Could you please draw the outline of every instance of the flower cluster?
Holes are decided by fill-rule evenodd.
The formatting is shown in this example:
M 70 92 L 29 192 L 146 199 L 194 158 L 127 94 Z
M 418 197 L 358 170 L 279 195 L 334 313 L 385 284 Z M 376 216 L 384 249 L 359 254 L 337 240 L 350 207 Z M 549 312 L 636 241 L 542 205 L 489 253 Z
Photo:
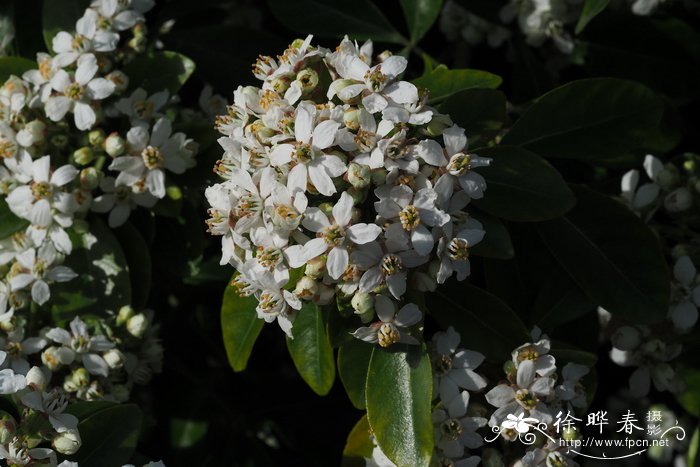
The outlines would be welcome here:
M 205 190 L 210 206 L 209 232 L 222 237 L 222 264 L 229 263 L 240 273 L 233 282 L 241 294 L 258 298 L 258 316 L 268 322 L 275 321 L 291 337 L 293 320 L 304 301 L 323 305 L 335 300 L 351 305 L 367 326 L 357 329 L 355 337 L 384 346 L 399 342 L 418 343 L 411 330 L 423 317 L 418 305 L 406 302 L 409 285 L 416 290 L 431 290 L 454 274 L 462 281 L 469 273 L 469 250 L 485 236 L 482 225 L 463 211 L 472 198 L 482 198 L 487 183 L 475 170 L 491 161 L 468 152 L 466 132 L 427 104 L 428 93 L 399 78 L 408 66 L 405 58 L 385 52 L 373 62 L 371 41 L 360 46 L 345 38 L 334 52 L 311 45 L 311 36 L 294 42 L 280 57 L 260 57 L 252 69 L 262 87 L 239 87 L 234 94 L 234 103 L 217 121 L 217 128 L 224 136 L 218 140 L 225 152 L 214 169 L 225 180 Z

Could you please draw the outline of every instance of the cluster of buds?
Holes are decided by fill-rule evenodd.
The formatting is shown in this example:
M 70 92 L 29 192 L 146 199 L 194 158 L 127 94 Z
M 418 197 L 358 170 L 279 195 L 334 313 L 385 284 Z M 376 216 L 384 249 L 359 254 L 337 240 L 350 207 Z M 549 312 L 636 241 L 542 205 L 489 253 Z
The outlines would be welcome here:
M 357 329 L 355 337 L 386 347 L 398 342 L 418 343 L 412 332 L 423 316 L 418 306 L 406 300 L 406 289 L 431 290 L 454 274 L 462 281 L 469 273 L 469 249 L 484 237 L 483 226 L 464 211 L 471 199 L 482 197 L 487 184 L 477 170 L 491 161 L 468 152 L 465 131 L 427 104 L 428 93 L 400 78 L 407 66 L 407 59 L 384 52 L 373 62 L 371 41 L 361 46 L 345 38 L 334 51 L 312 46 L 311 37 L 293 42 L 279 58 L 260 57 L 253 68 L 255 76 L 262 81 L 261 87 L 239 87 L 234 94 L 234 103 L 217 121 L 217 128 L 224 136 L 218 140 L 225 152 L 214 170 L 225 180 L 205 190 L 210 206 L 209 232 L 222 238 L 222 264 L 231 264 L 239 273 L 233 283 L 241 294 L 258 298 L 258 316 L 268 322 L 276 321 L 290 337 L 295 316 L 304 301 L 324 305 L 334 301 L 346 308 L 351 307 L 367 326 Z

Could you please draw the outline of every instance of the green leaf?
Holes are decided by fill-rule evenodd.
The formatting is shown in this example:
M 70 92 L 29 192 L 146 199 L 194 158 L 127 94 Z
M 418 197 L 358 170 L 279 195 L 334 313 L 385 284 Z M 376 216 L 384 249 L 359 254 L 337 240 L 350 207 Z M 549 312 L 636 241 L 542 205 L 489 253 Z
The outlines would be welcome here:
M 472 200 L 476 207 L 492 215 L 513 221 L 529 222 L 546 220 L 558 217 L 570 210 L 575 204 L 574 195 L 560 174 L 547 162 L 539 156 L 519 147 L 497 146 L 479 150 L 478 155 L 493 158 L 490 166 L 478 168 L 478 172 L 487 180 L 487 188 L 484 198 Z
M 471 253 L 481 257 L 499 259 L 509 259 L 513 257 L 514 253 L 513 245 L 507 228 L 499 219 L 481 212 L 471 212 L 471 216 L 482 223 L 486 232 L 485 238 L 471 249 Z
M 427 295 L 429 309 L 431 314 L 443 329 L 453 326 L 461 335 L 463 343 L 471 349 L 476 350 L 484 354 L 488 360 L 498 362 L 509 359 L 511 350 L 530 339 L 529 332 L 516 313 L 497 297 L 484 290 L 466 283 L 450 280 L 438 288 L 436 292 Z
M 118 405 L 117 403 L 105 401 L 78 401 L 67 406 L 65 412 L 74 415 L 81 421 L 98 412 Z
M 26 228 L 29 224 L 29 222 L 16 216 L 9 208 L 4 197 L 0 197 L 0 240 L 5 239 L 17 232 Z
M 368 370 L 366 392 L 367 418 L 379 446 L 391 461 L 400 466 L 420 467 L 429 465 L 434 446 L 433 431 L 431 416 L 432 380 L 430 360 L 424 348 L 416 346 L 395 345 L 389 350 L 377 346 L 373 349 Z
M 82 440 L 81 449 L 70 459 L 81 464 L 96 467 L 111 467 L 128 463 L 135 450 L 137 444 L 142 422 L 142 412 L 135 404 L 122 404 L 99 410 L 80 421 L 78 427 Z
M 311 33 L 323 37 L 342 37 L 346 34 L 352 39 L 363 40 L 372 39 L 372 41 L 405 44 L 407 40 L 394 27 L 375 4 L 368 0 L 357 0 L 350 2 L 342 0 L 298 0 L 291 2 L 284 0 L 268 0 L 267 2 L 274 16 L 289 29 L 304 35 Z
M 89 233 L 72 236 L 73 252 L 67 256 L 64 264 L 76 272 L 78 277 L 68 282 L 56 283 L 51 286 L 51 308 L 54 319 L 59 323 L 65 323 L 77 315 L 91 314 L 105 317 L 110 312 L 116 313 L 121 307 L 132 303 L 131 294 L 131 285 L 128 265 L 122 247 L 112 231 L 98 216 L 90 220 Z
M 365 395 L 367 373 L 370 359 L 374 346 L 358 339 L 353 339 L 339 346 L 337 361 L 338 359 L 338 369 L 339 375 L 348 396 L 353 405 L 360 410 L 366 409 L 366 393 Z
M 697 454 L 700 450 L 700 428 L 696 428 L 693 433 L 688 450 L 688 454 L 687 465 L 691 467 L 696 467 L 700 466 L 700 456 Z
M 333 350 L 330 344 L 326 330 L 324 312 L 320 307 L 311 303 L 305 303 L 302 307 L 294 321 L 292 331 L 294 339 L 287 338 L 287 347 L 294 363 L 299 373 L 312 390 L 319 395 L 326 395 L 330 390 L 335 379 L 335 366 Z
M 170 420 L 170 442 L 172 446 L 178 449 L 185 449 L 193 446 L 199 442 L 206 434 L 208 429 L 208 422 L 199 420 L 175 418 Z
M 453 94 L 466 89 L 477 88 L 496 88 L 501 84 L 502 80 L 499 76 L 484 71 L 469 69 L 449 69 L 444 65 L 440 65 L 428 71 L 420 77 L 411 82 L 419 88 L 425 88 L 429 90 L 430 94 L 429 102 L 433 104 L 446 98 Z
M 584 187 L 573 187 L 578 200 L 576 207 L 564 217 L 542 223 L 536 226 L 541 237 L 554 257 L 592 301 L 610 311 L 636 323 L 651 323 L 663 320 L 668 311 L 670 277 L 668 268 L 658 238 L 641 220 L 618 202 L 606 196 Z
M 522 147 L 545 157 L 577 159 L 595 163 L 613 164 L 628 161 L 631 155 L 640 153 L 643 133 L 658 127 L 663 111 L 663 100 L 648 88 L 636 82 L 610 78 L 596 78 L 570 82 L 543 95 L 521 116 L 502 140 L 502 144 Z
M 60 31 L 65 31 L 71 33 L 75 31 L 76 21 L 82 17 L 86 8 L 90 5 L 90 0 L 52 0 L 43 2 L 42 17 L 43 31 L 44 39 L 48 51 L 53 51 L 52 44 L 53 37 Z
M 6 57 L 0 57 L 0 82 L 4 83 L 11 75 L 14 75 L 21 78 L 23 73 L 28 70 L 37 68 L 37 63 L 31 60 L 19 57 L 4 56 Z
M 531 318 L 531 322 L 548 332 L 560 325 L 573 321 L 595 310 L 596 306 L 565 272 L 562 272 L 560 268 L 556 268 L 546 279 L 542 281 L 542 285 L 536 297 Z
M 264 320 L 258 318 L 256 310 L 258 302 L 254 296 L 241 297 L 233 286 L 229 284 L 225 289 L 221 309 L 221 321 L 224 344 L 229 362 L 234 371 L 239 372 L 245 369 L 254 345 L 264 325 Z M 237 275 L 233 274 L 232 281 Z
M 176 52 L 168 51 L 155 51 L 138 55 L 124 67 L 123 71 L 129 78 L 129 89 L 143 88 L 149 93 L 154 93 L 167 89 L 172 95 L 177 93 L 181 86 L 187 81 L 194 71 L 195 63 L 187 57 Z
M 417 44 L 422 38 L 430 29 L 440 14 L 443 2 L 442 0 L 401 0 L 401 4 L 411 35 L 411 44 Z
M 371 440 L 371 434 L 369 424 L 365 413 L 354 426 L 348 435 L 343 452 L 343 459 L 340 467 L 364 467 L 366 464 L 365 458 L 371 458 L 374 449 L 374 445 Z
M 491 140 L 502 128 L 506 119 L 506 99 L 503 93 L 493 89 L 474 88 L 460 91 L 448 97 L 439 108 L 440 112 L 448 114 L 454 122 L 465 129 L 471 147 L 477 147 Z
M 125 224 L 114 230 L 114 232 L 122 247 L 129 269 L 131 284 L 132 306 L 136 309 L 140 309 L 146 306 L 150 294 L 152 265 L 149 248 L 140 232 L 130 222 L 126 222 Z
M 683 368 L 679 371 L 685 385 L 685 390 L 677 396 L 679 401 L 685 410 L 696 417 L 700 415 L 700 370 L 689 368 Z
M 585 2 L 580 16 L 575 29 L 575 33 L 579 34 L 583 31 L 590 21 L 603 11 L 608 5 L 610 0 L 585 0 Z

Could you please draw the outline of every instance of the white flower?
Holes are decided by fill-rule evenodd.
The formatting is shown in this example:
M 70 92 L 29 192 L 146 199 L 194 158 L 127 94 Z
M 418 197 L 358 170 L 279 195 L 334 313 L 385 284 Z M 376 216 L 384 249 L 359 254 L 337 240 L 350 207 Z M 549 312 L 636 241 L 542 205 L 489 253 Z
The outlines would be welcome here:
M 140 193 L 136 193 L 127 185 L 117 185 L 114 177 L 104 177 L 100 183 L 100 188 L 104 193 L 94 198 L 91 208 L 93 211 L 102 213 L 109 212 L 108 221 L 108 225 L 113 228 L 123 225 L 129 217 L 132 210 L 139 206 L 150 208 L 154 206 L 158 199 L 148 192 Z
M 486 387 L 486 382 L 483 377 L 474 371 L 484 360 L 484 356 L 478 352 L 458 348 L 460 336 L 451 325 L 446 332 L 436 333 L 433 339 L 435 343 L 435 354 L 433 366 L 435 378 L 435 385 L 438 389 L 440 400 L 446 404 L 459 395 L 461 389 L 472 391 L 479 391 Z
M 534 363 L 530 359 L 520 363 L 516 384 L 499 384 L 488 392 L 485 396 L 487 401 L 492 405 L 498 408 L 492 415 L 489 421 L 490 426 L 500 426 L 509 413 L 516 417 L 522 414 L 532 417 L 542 422 L 548 422 L 552 420 L 552 416 L 544 401 L 550 395 L 554 385 L 554 379 L 546 376 L 537 376 L 534 370 Z
M 9 285 L 13 291 L 24 289 L 31 285 L 31 292 L 32 300 L 39 305 L 46 303 L 50 297 L 50 290 L 47 282 L 67 282 L 78 276 L 76 273 L 66 266 L 53 266 L 56 259 L 56 252 L 52 245 L 47 243 L 37 250 L 32 248 L 20 253 L 15 257 L 16 261 L 19 266 L 18 273 L 10 278 Z
M 674 289 L 676 303 L 671 306 L 670 313 L 671 320 L 676 328 L 682 332 L 686 332 L 695 326 L 698 320 L 698 306 L 700 306 L 700 285 L 697 284 L 697 271 L 691 259 L 687 255 L 679 258 L 674 265 L 673 272 L 675 280 Z
M 623 175 L 621 185 L 622 197 L 633 210 L 640 210 L 652 204 L 658 197 L 660 192 L 659 179 L 659 175 L 663 170 L 663 164 L 659 159 L 651 155 L 646 155 L 643 163 L 645 171 L 651 182 L 639 186 L 639 171 L 635 169 L 629 171 Z
M 62 344 L 65 348 L 71 351 L 67 357 L 68 361 L 65 363 L 70 364 L 75 358 L 80 358 L 82 364 L 88 372 L 94 375 L 108 376 L 109 370 L 108 365 L 104 359 L 98 352 L 103 352 L 113 348 L 114 344 L 109 341 L 106 337 L 102 335 L 90 336 L 87 326 L 77 315 L 70 323 L 70 333 L 64 329 L 56 327 L 50 330 L 46 333 L 46 337 L 53 340 L 54 342 Z
M 468 147 L 464 129 L 455 125 L 444 130 L 443 135 L 445 146 L 449 160 L 447 164 L 447 173 L 442 177 L 454 177 L 459 185 L 471 198 L 478 199 L 483 197 L 483 193 L 486 189 L 486 183 L 484 177 L 472 170 L 476 168 L 490 165 L 491 159 L 480 157 L 474 154 L 465 153 Z
M 435 437 L 437 446 L 442 452 L 445 457 L 453 459 L 460 458 L 464 455 L 465 448 L 474 449 L 483 445 L 483 439 L 475 430 L 486 425 L 487 419 L 480 417 L 472 417 L 466 416 L 470 397 L 468 391 L 463 391 L 451 400 L 444 403 L 446 409 L 440 408 L 433 411 L 432 418 L 435 428 Z
M 415 344 L 419 344 L 418 340 L 409 334 L 407 328 L 416 324 L 421 320 L 422 314 L 417 305 L 410 303 L 403 306 L 397 313 L 395 304 L 391 299 L 383 295 L 377 295 L 375 298 L 375 311 L 380 321 L 372 324 L 366 327 L 360 327 L 352 333 L 353 336 L 363 341 L 375 344 L 376 343 L 383 347 L 388 347 L 396 343 Z
M 259 301 L 256 311 L 259 318 L 264 320 L 269 323 L 276 320 L 281 329 L 291 338 L 293 337 L 292 332 L 293 321 L 296 315 L 296 311 L 301 309 L 302 303 L 294 294 L 282 288 L 282 284 L 276 281 L 272 273 L 263 269 L 255 262 L 248 262 L 245 266 L 241 268 L 241 275 L 248 284 L 258 289 L 254 294 Z
M 351 262 L 363 271 L 359 284 L 359 290 L 363 292 L 371 292 L 377 287 L 385 283 L 390 292 L 395 298 L 400 299 L 406 291 L 407 269 L 413 268 L 426 262 L 428 258 L 420 255 L 413 250 L 402 250 L 398 248 L 394 249 L 388 242 L 386 250 L 377 242 L 370 242 L 357 248 L 351 255 Z
M 112 94 L 115 88 L 114 83 L 104 78 L 95 78 L 98 68 L 95 56 L 91 54 L 81 56 L 78 60 L 78 66 L 73 77 L 64 70 L 58 70 L 51 79 L 51 87 L 58 93 L 48 98 L 45 107 L 46 116 L 56 122 L 61 121 L 69 111 L 74 113 L 76 127 L 80 130 L 87 130 L 95 124 L 97 117 L 91 102 L 104 99 Z
M 16 374 L 14 370 L 9 368 L 7 368 L 0 370 L 0 394 L 6 395 L 10 394 L 14 394 L 25 388 L 27 384 L 24 374 Z M 7 353 L 3 351 L 0 351 L 0 358 L 3 364 L 7 358 Z
M 63 68 L 71 64 L 91 52 L 109 52 L 114 51 L 119 40 L 119 34 L 98 28 L 99 15 L 96 11 L 89 8 L 85 10 L 84 15 L 76 23 L 76 30 L 74 35 L 64 31 L 57 32 L 52 41 L 52 47 L 56 54 L 55 60 L 58 68 Z
M 586 406 L 586 394 L 579 382 L 581 378 L 590 372 L 590 368 L 584 365 L 569 362 L 562 368 L 562 383 L 555 388 L 555 393 L 558 399 L 562 401 L 568 402 L 571 406 L 581 408 Z
M 120 99 L 115 105 L 115 108 L 131 119 L 134 124 L 142 122 L 146 123 L 155 118 L 161 117 L 160 109 L 168 102 L 169 96 L 169 90 L 164 90 L 148 96 L 146 91 L 140 87 L 132 92 L 129 97 Z
M 69 431 L 77 431 L 78 420 L 73 414 L 63 413 L 68 404 L 68 400 L 62 389 L 56 388 L 49 392 L 37 391 L 30 391 L 21 397 L 22 404 L 29 408 L 38 411 L 47 415 L 52 426 L 57 432 L 61 433 Z

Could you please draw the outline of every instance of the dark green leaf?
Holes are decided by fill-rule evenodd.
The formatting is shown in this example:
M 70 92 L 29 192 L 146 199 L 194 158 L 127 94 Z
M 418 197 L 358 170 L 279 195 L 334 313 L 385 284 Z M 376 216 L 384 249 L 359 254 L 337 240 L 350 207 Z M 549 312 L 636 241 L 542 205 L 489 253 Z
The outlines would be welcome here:
M 406 40 L 393 26 L 374 3 L 368 0 L 357 0 L 350 2 L 339 0 L 299 0 L 292 2 L 285 0 L 268 0 L 268 4 L 274 16 L 288 28 L 304 35 L 312 33 L 322 37 L 342 37 L 346 34 L 352 39 L 363 40 L 370 39 L 374 41 L 404 44 Z
M 224 343 L 229 363 L 236 372 L 243 371 L 246 367 L 249 358 L 256 340 L 264 325 L 264 320 L 258 318 L 256 310 L 258 302 L 254 296 L 241 297 L 233 286 L 228 285 L 225 290 L 221 310 L 221 323 Z
M 578 34 L 582 32 L 591 20 L 603 11 L 609 4 L 609 0 L 585 0 L 585 2 L 580 16 L 575 29 L 575 33 Z
M 493 159 L 490 165 L 477 170 L 487 181 L 487 189 L 484 197 L 473 201 L 474 205 L 488 213 L 508 220 L 525 222 L 546 220 L 561 216 L 573 207 L 575 199 L 573 194 L 560 174 L 547 162 L 537 155 L 517 147 L 498 146 L 484 149 L 478 151 L 479 155 Z
M 129 269 L 131 283 L 132 305 L 135 309 L 140 309 L 146 306 L 149 296 L 151 285 L 151 274 L 152 266 L 149 248 L 140 232 L 128 221 L 122 226 L 114 230 L 114 232 L 122 247 Z
M 83 465 L 88 465 L 94 467 L 111 467 L 128 463 L 135 450 L 137 444 L 142 421 L 142 414 L 138 406 L 131 404 L 123 404 L 100 410 L 79 422 L 78 429 L 82 439 L 82 445 L 80 449 L 71 459 Z
M 353 339 L 341 345 L 338 351 L 338 369 L 339 375 L 348 396 L 353 405 L 357 408 L 362 410 L 366 408 L 366 397 L 365 393 L 366 385 L 366 381 L 370 358 L 374 346 L 361 340 L 353 338 Z
M 4 197 L 0 197 L 0 240 L 5 239 L 15 233 L 26 228 L 29 224 L 29 222 L 16 216 L 9 208 Z
M 305 303 L 295 319 L 292 330 L 293 339 L 287 338 L 287 346 L 290 354 L 299 373 L 312 390 L 320 395 L 326 395 L 330 390 L 335 379 L 335 364 L 333 350 L 330 344 L 326 330 L 324 312 L 320 307 L 311 303 Z
M 44 40 L 49 51 L 53 51 L 52 46 L 53 37 L 60 31 L 65 31 L 71 33 L 75 32 L 75 27 L 76 21 L 82 17 L 86 8 L 90 5 L 90 0 L 50 0 L 43 2 L 42 16 Z
M 79 276 L 68 282 L 53 284 L 51 288 L 51 310 L 58 323 L 65 323 L 77 315 L 91 314 L 104 317 L 110 312 L 117 312 L 123 306 L 132 304 L 131 285 L 128 265 L 123 251 L 119 242 L 110 228 L 99 218 L 95 217 L 90 221 L 89 233 L 73 236 L 73 251 L 66 259 L 64 265 L 71 267 Z
M 688 412 L 694 416 L 700 416 L 700 370 L 689 368 L 681 368 L 680 373 L 685 384 L 685 390 L 677 396 L 680 403 Z
M 536 325 L 549 332 L 556 327 L 574 320 L 588 313 L 595 311 L 596 306 L 566 273 L 562 273 L 561 269 L 557 268 L 544 280 L 533 305 L 533 312 L 531 318 L 532 324 Z
M 414 85 L 420 88 L 427 88 L 430 92 L 430 98 L 429 102 L 435 103 L 444 99 L 453 94 L 466 89 L 477 88 L 496 88 L 501 84 L 502 80 L 499 76 L 484 71 L 469 69 L 449 69 L 444 65 L 440 65 L 428 71 L 420 77 L 412 81 Z
M 348 435 L 343 452 L 343 456 L 342 467 L 364 467 L 367 462 L 363 459 L 372 457 L 374 446 L 371 440 L 371 434 L 369 424 L 365 413 L 361 419 L 357 422 Z
M 483 353 L 487 359 L 497 362 L 508 359 L 512 349 L 527 341 L 530 337 L 526 327 L 516 313 L 497 297 L 477 287 L 464 283 L 450 280 L 438 288 L 436 292 L 428 295 L 428 309 L 443 330 L 452 325 L 461 335 L 463 343 L 468 343 L 469 348 Z
M 399 466 L 425 467 L 429 465 L 434 446 L 433 431 L 431 418 L 432 380 L 430 360 L 425 350 L 417 346 L 397 346 L 388 350 L 375 345 L 373 350 L 368 370 L 366 392 L 367 417 L 378 444 L 387 457 Z
M 94 414 L 101 411 L 118 405 L 117 403 L 105 401 L 78 401 L 78 402 L 71 404 L 66 408 L 65 412 L 69 413 L 77 417 L 81 421 Z
M 454 122 L 465 129 L 471 147 L 477 147 L 491 140 L 502 128 L 506 119 L 506 98 L 502 92 L 492 89 L 473 88 L 460 91 L 448 97 L 439 108 L 442 113 L 449 114 Z
M 206 435 L 208 428 L 208 422 L 199 420 L 174 418 L 170 422 L 170 436 L 171 446 L 180 449 L 188 448 L 194 446 L 198 442 Z
M 578 199 L 577 206 L 564 217 L 542 223 L 537 225 L 538 232 L 554 257 L 592 301 L 613 313 L 637 323 L 652 323 L 664 319 L 668 311 L 669 289 L 670 280 L 668 268 L 657 237 L 642 221 L 618 202 L 587 188 L 575 186 L 575 192 Z
M 481 212 L 472 212 L 474 218 L 482 223 L 486 232 L 484 239 L 472 248 L 471 252 L 476 255 L 488 258 L 503 259 L 509 259 L 513 257 L 514 251 L 509 232 L 505 225 L 497 218 Z
M 609 78 L 596 78 L 571 82 L 553 90 L 542 96 L 524 113 L 502 140 L 503 145 L 520 146 L 545 157 L 578 159 L 594 162 L 611 164 L 629 160 L 630 155 L 639 153 L 644 133 L 657 127 L 663 113 L 663 100 L 645 86 L 635 82 Z
M 401 0 L 401 4 L 411 35 L 411 44 L 417 44 L 430 29 L 440 14 L 443 2 L 442 0 Z
M 174 95 L 189 78 L 195 69 L 195 63 L 187 57 L 176 52 L 168 51 L 156 51 L 138 55 L 122 69 L 129 78 L 129 89 L 143 88 L 149 93 L 155 93 L 166 89 Z
M 14 57 L 7 56 L 3 57 L 0 57 L 0 82 L 4 82 L 12 75 L 14 75 L 21 78 L 23 73 L 28 70 L 37 68 L 37 63 L 31 60 L 19 57 Z

